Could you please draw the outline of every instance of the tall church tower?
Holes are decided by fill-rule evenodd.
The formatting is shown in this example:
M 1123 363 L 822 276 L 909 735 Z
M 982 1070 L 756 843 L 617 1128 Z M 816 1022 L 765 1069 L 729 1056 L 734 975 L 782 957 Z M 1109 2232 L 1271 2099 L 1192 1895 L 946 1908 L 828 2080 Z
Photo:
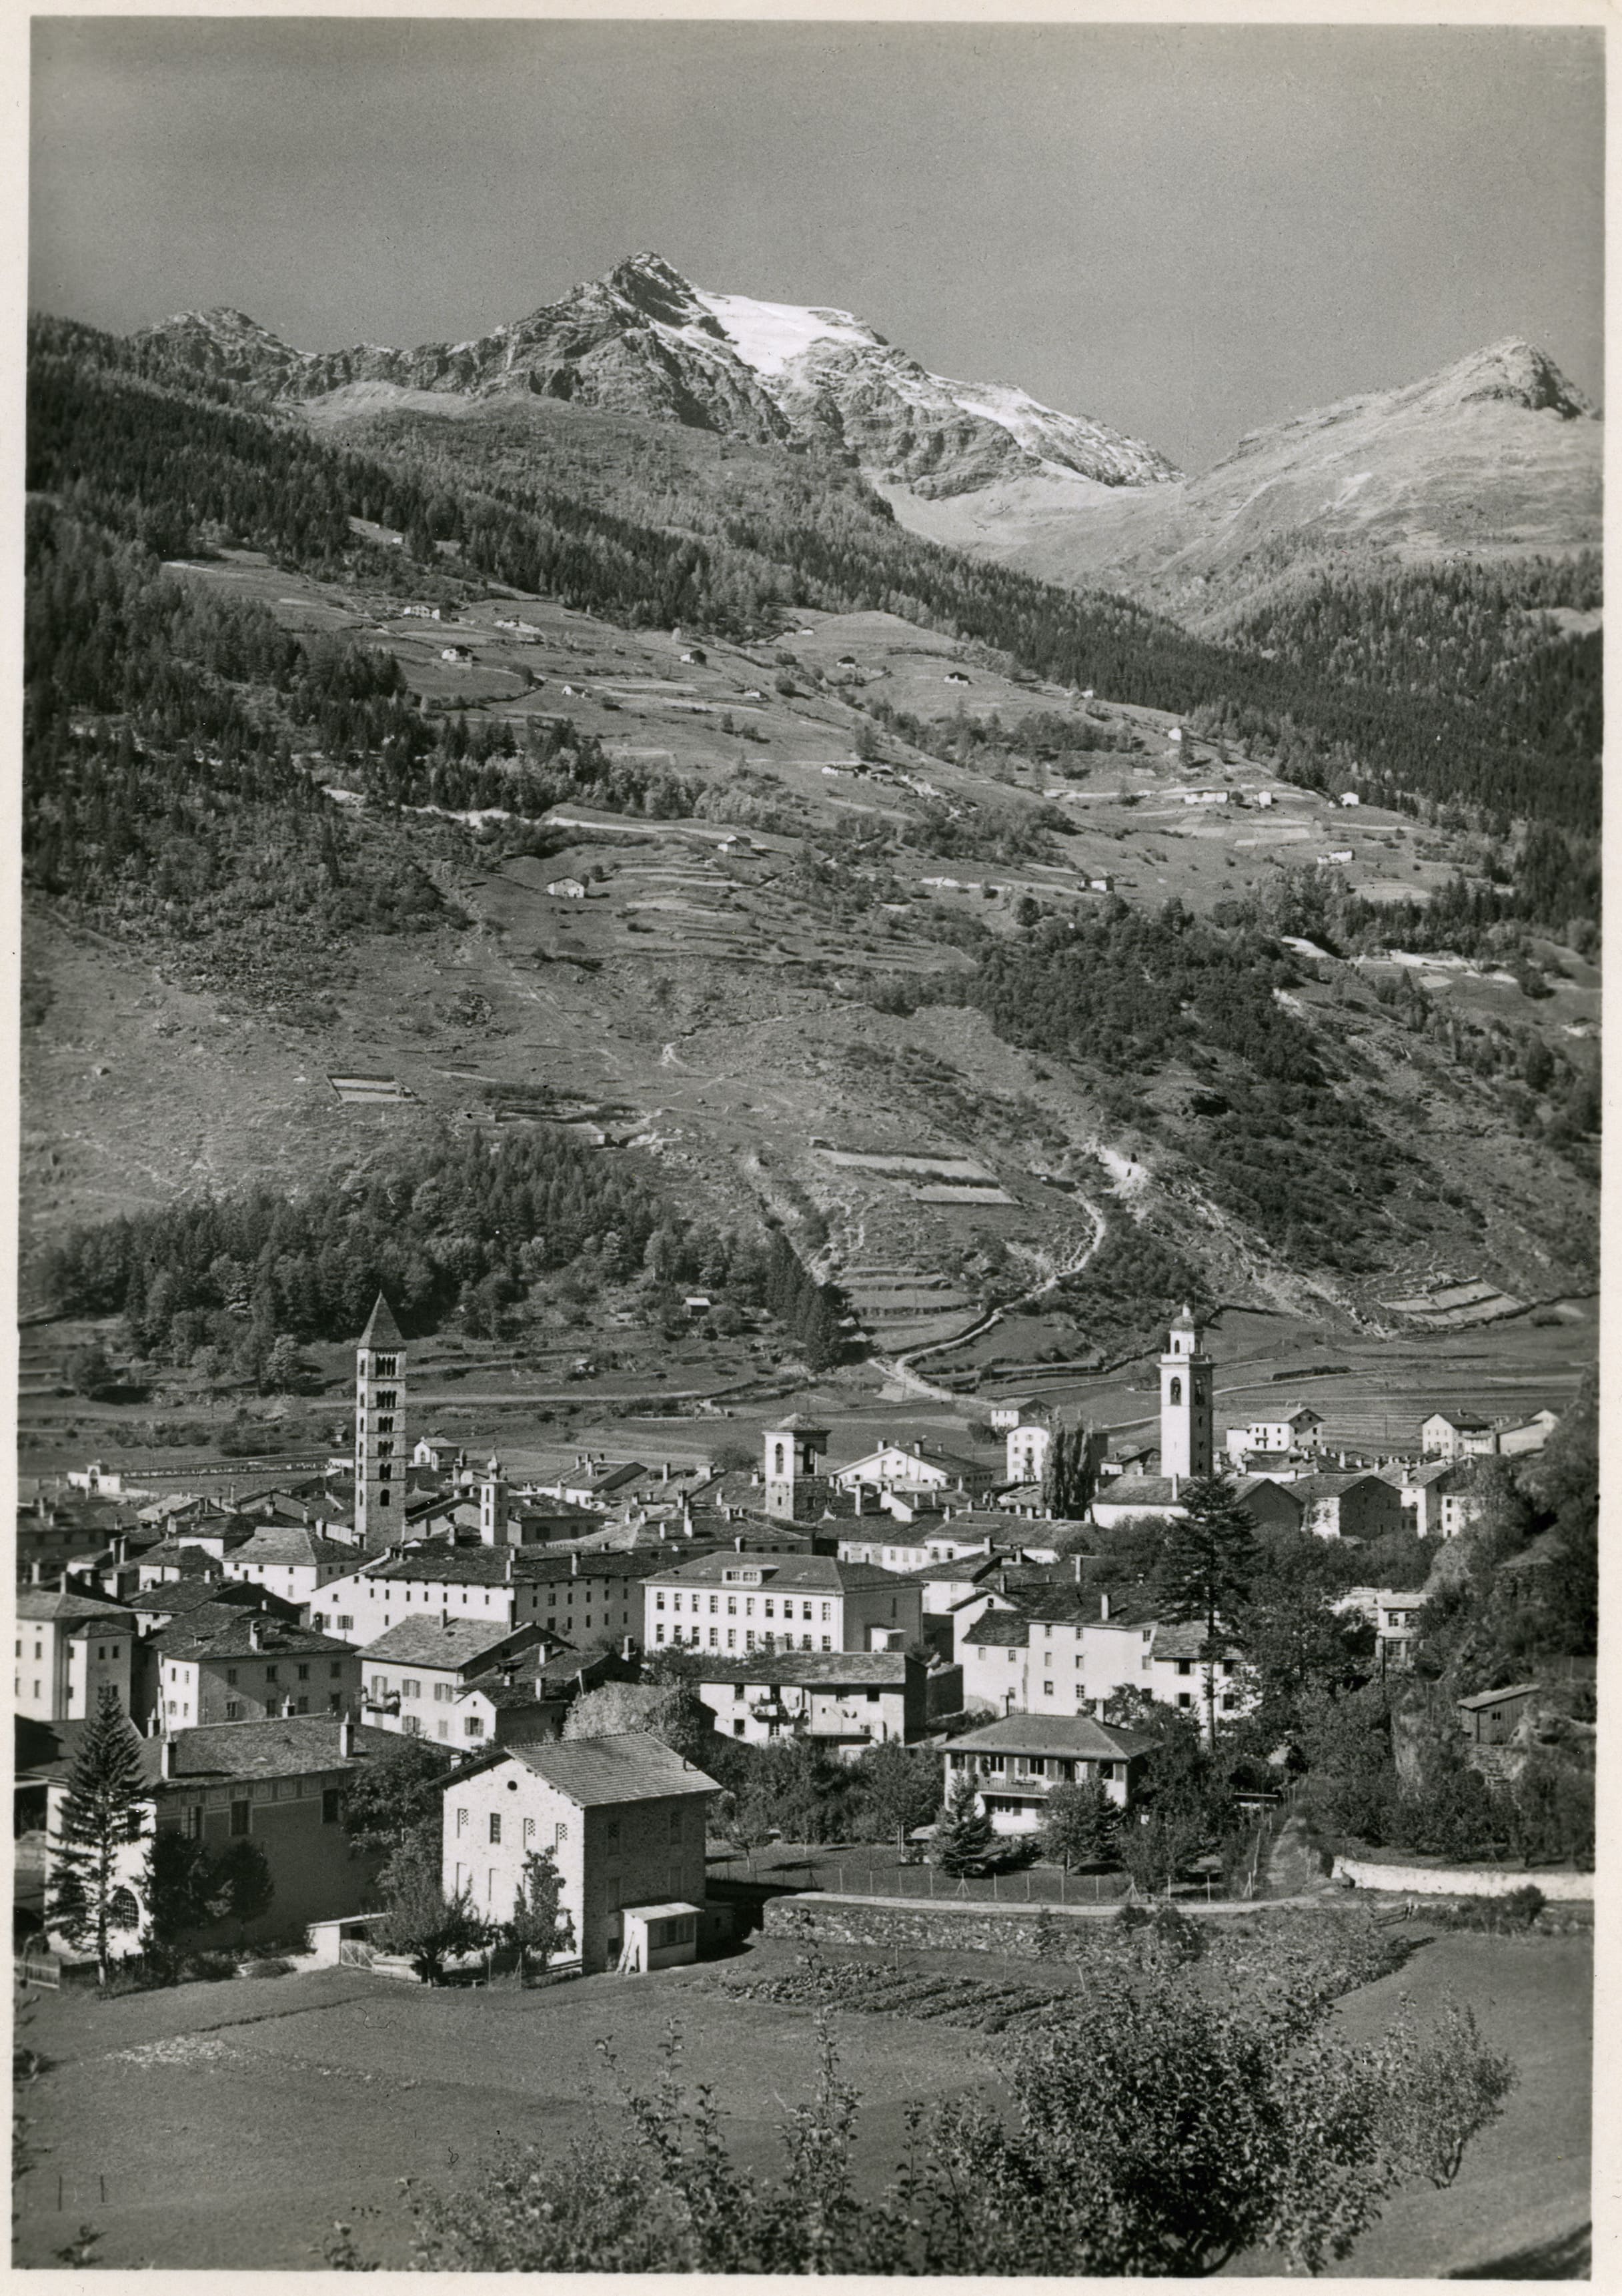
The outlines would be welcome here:
M 1213 1465 L 1213 1364 L 1201 1349 L 1200 1330 L 1187 1304 L 1170 1328 L 1167 1350 L 1160 1357 L 1160 1473 L 1167 1477 L 1209 1477 Z
M 768 1514 L 791 1521 L 795 1518 L 797 1492 L 817 1481 L 817 1460 L 827 1448 L 830 1431 L 797 1413 L 774 1427 L 769 1427 L 764 1431 L 766 1511 Z
M 405 1529 L 406 1451 L 405 1434 L 406 1345 L 392 1311 L 381 1292 L 357 1345 L 355 1447 L 355 1521 L 356 1538 L 363 1544 L 397 1544 Z

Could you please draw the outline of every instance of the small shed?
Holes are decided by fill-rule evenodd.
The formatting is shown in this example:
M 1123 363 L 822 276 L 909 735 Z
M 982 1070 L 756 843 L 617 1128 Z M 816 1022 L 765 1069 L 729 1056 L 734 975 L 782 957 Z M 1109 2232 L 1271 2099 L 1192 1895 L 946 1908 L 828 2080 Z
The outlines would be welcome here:
M 586 887 L 583 880 L 569 875 L 549 882 L 545 890 L 550 898 L 571 899 L 586 899 Z
M 653 1970 L 695 1962 L 700 1907 L 690 1902 L 675 1900 L 623 1909 L 624 1942 L 618 1967 L 622 1973 L 645 1973 Z
M 1339 800 L 1342 808 L 1356 808 L 1361 803 L 1358 792 L 1348 791 L 1342 793 Z
M 472 658 L 471 649 L 464 646 L 453 644 L 441 648 L 441 658 L 448 661 L 465 664 L 471 661 Z
M 1464 1735 L 1470 1743 L 1479 1745 L 1502 1745 L 1512 1738 L 1539 1685 L 1535 1683 L 1523 1683 L 1479 1693 L 1458 1701 L 1458 1710 Z

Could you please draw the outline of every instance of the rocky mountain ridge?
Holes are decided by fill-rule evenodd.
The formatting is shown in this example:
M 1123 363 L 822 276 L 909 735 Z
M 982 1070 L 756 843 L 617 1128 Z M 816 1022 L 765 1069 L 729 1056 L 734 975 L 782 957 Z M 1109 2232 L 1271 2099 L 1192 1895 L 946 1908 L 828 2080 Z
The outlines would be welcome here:
M 1179 475 L 1157 450 L 1094 421 L 1049 408 L 1013 385 L 956 381 L 933 374 L 856 316 L 842 310 L 776 304 L 695 288 L 654 253 L 640 254 L 524 318 L 471 341 L 401 350 L 367 344 L 332 352 L 296 351 L 239 310 L 184 313 L 136 338 L 214 377 L 257 385 L 286 400 L 309 402 L 363 383 L 480 399 L 518 390 L 594 410 L 674 422 L 756 445 L 818 445 L 850 455 L 868 474 L 935 499 L 1023 477 L 1061 474 L 1109 488 L 1159 486 Z

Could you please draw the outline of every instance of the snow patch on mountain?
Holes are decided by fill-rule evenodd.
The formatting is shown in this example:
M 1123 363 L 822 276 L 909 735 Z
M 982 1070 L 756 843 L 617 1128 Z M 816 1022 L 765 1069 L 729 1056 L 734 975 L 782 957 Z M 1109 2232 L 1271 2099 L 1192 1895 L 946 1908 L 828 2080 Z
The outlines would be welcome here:
M 861 349 L 885 348 L 883 339 L 852 314 L 838 310 L 780 304 L 696 288 L 692 291 L 693 300 L 717 320 L 736 356 L 763 377 L 781 375 L 788 365 L 820 343 L 831 342 Z

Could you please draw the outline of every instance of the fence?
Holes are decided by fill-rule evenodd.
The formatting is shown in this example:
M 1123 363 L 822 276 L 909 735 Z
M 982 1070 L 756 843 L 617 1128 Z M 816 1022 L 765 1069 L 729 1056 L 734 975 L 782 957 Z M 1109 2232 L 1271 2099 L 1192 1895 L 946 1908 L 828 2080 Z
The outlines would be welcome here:
M 1074 1874 L 1035 1869 L 957 1880 L 932 1866 L 871 1866 L 856 1861 L 817 1858 L 751 1867 L 745 1858 L 711 1862 L 710 1879 L 748 1884 L 775 1892 L 830 1890 L 840 1894 L 925 1901 L 955 1899 L 990 1903 L 1081 1905 L 1112 1902 L 1125 1896 L 1128 1884 L 1120 1873 Z

